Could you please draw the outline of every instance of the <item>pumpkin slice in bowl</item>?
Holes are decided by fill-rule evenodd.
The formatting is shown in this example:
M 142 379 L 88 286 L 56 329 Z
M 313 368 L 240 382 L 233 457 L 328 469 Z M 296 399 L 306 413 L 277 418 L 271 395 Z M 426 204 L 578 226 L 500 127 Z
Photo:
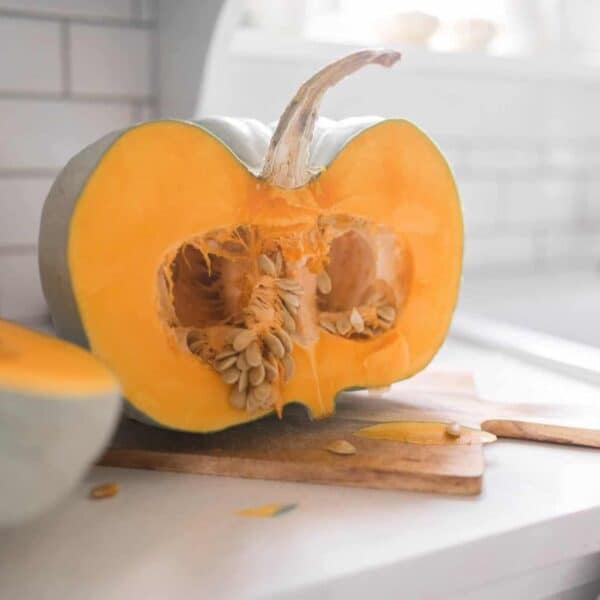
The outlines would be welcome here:
M 459 200 L 451 171 L 434 143 L 416 126 L 402 119 L 359 118 L 336 122 L 316 118 L 324 90 L 362 66 L 373 63 L 390 67 L 400 56 L 394 51 L 365 50 L 344 58 L 323 69 L 301 87 L 273 131 L 256 121 L 214 117 L 196 122 L 154 121 L 108 135 L 73 158 L 56 180 L 44 208 L 39 243 L 42 283 L 56 327 L 64 337 L 88 345 L 119 376 L 132 415 L 151 423 L 187 431 L 215 431 L 261 417 L 291 402 L 302 402 L 316 419 L 333 413 L 337 393 L 346 388 L 382 386 L 416 373 L 430 361 L 445 337 L 457 297 L 461 268 L 463 231 Z
M 107 444 L 120 412 L 121 404 L 119 386 L 114 376 L 92 355 L 78 347 L 58 339 L 31 330 L 11 322 L 0 320 L 0 479 L 3 483 L 0 498 L 0 526 L 15 524 L 35 516 L 52 506 L 73 487 Z

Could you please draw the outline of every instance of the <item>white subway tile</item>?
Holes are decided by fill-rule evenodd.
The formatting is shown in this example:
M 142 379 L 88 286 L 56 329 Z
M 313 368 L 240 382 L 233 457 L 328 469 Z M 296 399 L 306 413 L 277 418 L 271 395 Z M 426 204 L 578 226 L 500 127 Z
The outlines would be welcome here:
M 157 6 L 157 0 L 138 0 L 141 5 L 141 19 L 145 21 L 155 21 L 157 18 L 158 7 Z
M 4 141 L 0 146 L 0 169 L 59 168 L 71 157 L 86 146 L 105 134 L 128 124 L 131 119 L 131 109 L 129 104 L 112 104 L 53 101 L 17 100 L 0 100 L 0 139 Z
M 591 226 L 595 225 L 600 229 L 600 180 L 592 180 L 587 182 L 587 188 L 585 196 L 586 198 L 584 211 L 582 216 L 585 224 Z
M 544 263 L 548 266 L 552 266 L 553 263 L 568 262 L 572 264 L 582 266 L 600 263 L 600 231 L 594 232 L 580 232 L 549 234 L 544 235 L 542 253 Z
M 0 8 L 11 9 L 36 15 L 48 15 L 64 17 L 114 18 L 127 19 L 131 16 L 130 2 L 126 0 L 15 0 L 0 0 Z
M 555 180 L 535 179 L 527 181 L 513 181 L 508 183 L 506 187 L 506 197 L 502 199 L 502 207 L 503 217 L 509 225 L 522 226 L 532 226 L 572 222 L 575 217 L 575 209 L 577 182 L 572 180 Z
M 504 235 L 500 234 L 487 236 L 466 236 L 465 241 L 465 256 L 464 261 L 466 270 L 476 270 L 486 267 L 512 266 L 519 267 L 529 267 L 534 264 L 536 256 L 536 249 L 534 237 L 526 233 L 522 235 Z
M 459 195 L 461 199 L 463 214 L 467 235 L 493 227 L 497 222 L 498 218 L 499 204 L 498 184 L 494 181 L 478 181 L 461 178 L 458 183 Z
M 60 27 L 58 23 L 15 18 L 0 17 L 0 91 L 23 92 L 58 92 L 61 88 L 60 33 Z
M 70 29 L 71 61 L 71 81 L 72 91 L 76 93 L 144 97 L 151 96 L 151 32 L 147 30 L 121 27 L 107 27 L 91 25 L 72 25 Z
M 52 183 L 53 178 L 40 178 L 24 179 L 18 178 L 0 179 L 0 223 L 0 248 L 7 244 L 37 244 L 41 211 L 47 194 Z
M 483 170 L 488 171 L 532 170 L 537 169 L 540 165 L 540 156 L 537 145 L 533 141 L 525 145 L 513 147 L 509 145 L 496 145 L 492 144 L 472 147 L 466 157 L 466 166 L 473 171 Z
M 32 252 L 22 255 L 0 255 L 0 316 L 9 319 L 32 319 L 45 316 L 48 311 L 41 287 L 38 268 L 37 254 Z

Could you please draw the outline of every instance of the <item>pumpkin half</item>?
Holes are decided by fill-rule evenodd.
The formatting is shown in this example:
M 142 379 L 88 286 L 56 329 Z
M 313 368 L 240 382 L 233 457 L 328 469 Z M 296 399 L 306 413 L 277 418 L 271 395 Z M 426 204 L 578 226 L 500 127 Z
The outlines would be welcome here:
M 116 379 L 104 365 L 89 353 L 76 346 L 7 321 L 0 320 L 0 480 L 3 484 L 0 499 L 0 526 L 10 525 L 35 516 L 51 506 L 69 491 L 97 457 L 108 441 L 121 410 L 120 390 Z
M 394 51 L 364 50 L 325 67 L 301 87 L 274 130 L 251 119 L 211 118 L 194 122 L 154 121 L 110 134 L 72 159 L 55 182 L 43 210 L 39 248 L 43 288 L 58 332 L 89 347 L 116 372 L 135 415 L 158 425 L 189 431 L 214 431 L 258 418 L 295 401 L 303 403 L 317 419 L 333 412 L 336 394 L 346 388 L 382 386 L 416 373 L 430 361 L 446 335 L 457 296 L 461 268 L 463 229 L 456 187 L 448 164 L 430 139 L 409 121 L 368 117 L 335 122 L 317 118 L 318 107 L 325 90 L 348 74 L 369 63 L 391 66 L 400 56 Z

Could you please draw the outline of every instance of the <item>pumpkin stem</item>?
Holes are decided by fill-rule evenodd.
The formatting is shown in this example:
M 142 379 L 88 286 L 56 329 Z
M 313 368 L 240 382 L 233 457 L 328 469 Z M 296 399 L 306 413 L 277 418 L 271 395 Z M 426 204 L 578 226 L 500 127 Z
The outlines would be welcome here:
M 308 168 L 310 146 L 321 100 L 327 89 L 335 85 L 346 76 L 369 64 L 378 64 L 389 68 L 400 59 L 400 53 L 392 50 L 366 49 L 351 54 L 328 65 L 314 75 L 302 85 L 285 110 L 272 137 L 261 176 L 272 184 L 280 187 L 291 188 L 302 186 L 309 180 L 311 175 Z

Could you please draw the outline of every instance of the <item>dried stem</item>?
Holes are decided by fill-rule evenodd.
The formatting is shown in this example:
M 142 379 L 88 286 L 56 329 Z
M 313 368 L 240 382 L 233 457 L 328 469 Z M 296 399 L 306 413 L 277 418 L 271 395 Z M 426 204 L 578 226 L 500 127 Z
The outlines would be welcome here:
M 389 50 L 368 49 L 353 53 L 326 66 L 303 84 L 285 110 L 272 137 L 261 176 L 274 185 L 287 188 L 299 187 L 307 182 L 310 177 L 308 167 L 310 146 L 321 100 L 327 89 L 335 85 L 346 76 L 369 64 L 378 64 L 389 68 L 400 59 L 400 52 Z

